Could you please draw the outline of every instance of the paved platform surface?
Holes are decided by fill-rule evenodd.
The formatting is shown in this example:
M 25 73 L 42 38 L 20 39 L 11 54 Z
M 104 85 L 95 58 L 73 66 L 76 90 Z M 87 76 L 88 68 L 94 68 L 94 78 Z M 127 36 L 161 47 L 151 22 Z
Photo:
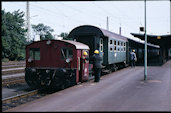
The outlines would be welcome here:
M 92 81 L 85 83 L 63 90 L 31 102 L 17 107 L 7 111 L 14 112 L 39 112 L 70 111 L 171 111 L 171 60 L 161 66 L 148 66 L 147 71 L 148 72 L 147 81 L 144 81 L 144 66 L 138 66 L 134 68 L 129 67 L 107 75 L 101 77 L 100 83 L 95 83 Z

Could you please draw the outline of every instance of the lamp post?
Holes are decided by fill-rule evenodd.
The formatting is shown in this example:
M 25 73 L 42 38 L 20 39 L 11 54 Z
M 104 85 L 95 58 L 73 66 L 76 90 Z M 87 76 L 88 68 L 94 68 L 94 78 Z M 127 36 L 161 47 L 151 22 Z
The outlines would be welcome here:
M 31 39 L 31 34 L 30 21 L 31 18 L 34 17 L 38 16 L 39 15 L 35 15 L 31 17 L 30 16 L 30 5 L 28 0 L 26 3 L 26 22 L 27 36 L 27 41 L 30 41 Z M 33 40 L 34 40 L 34 39 L 33 38 Z
M 30 17 L 29 6 L 29 2 L 27 0 L 26 5 L 26 22 L 27 36 L 27 41 L 30 41 Z
M 146 28 L 146 0 L 145 1 L 145 45 L 144 49 L 145 47 L 144 56 L 144 80 L 147 80 L 147 41 Z

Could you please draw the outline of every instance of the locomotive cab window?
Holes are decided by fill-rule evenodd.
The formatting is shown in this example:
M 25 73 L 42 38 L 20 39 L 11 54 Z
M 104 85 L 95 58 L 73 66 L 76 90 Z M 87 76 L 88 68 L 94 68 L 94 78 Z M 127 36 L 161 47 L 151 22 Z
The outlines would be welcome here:
M 61 48 L 62 59 L 73 58 L 73 52 L 72 48 Z
M 32 60 L 40 60 L 40 48 L 30 48 L 29 55 L 29 59 Z

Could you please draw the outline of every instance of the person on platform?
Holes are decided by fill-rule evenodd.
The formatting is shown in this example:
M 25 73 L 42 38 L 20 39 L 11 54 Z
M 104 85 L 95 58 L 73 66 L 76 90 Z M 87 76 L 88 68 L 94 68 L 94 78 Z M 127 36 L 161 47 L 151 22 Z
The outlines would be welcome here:
M 136 63 L 137 59 L 136 55 L 135 50 L 132 50 L 131 54 L 130 52 L 130 58 L 131 62 L 130 60 L 131 66 L 131 67 L 135 67 L 136 66 L 135 61 Z
M 88 60 L 92 61 L 93 65 L 94 76 L 95 76 L 94 82 L 99 82 L 100 80 L 101 72 L 102 64 L 101 63 L 102 59 L 99 54 L 99 52 L 100 51 L 96 50 L 94 51 L 94 55 L 90 57 L 90 59 Z

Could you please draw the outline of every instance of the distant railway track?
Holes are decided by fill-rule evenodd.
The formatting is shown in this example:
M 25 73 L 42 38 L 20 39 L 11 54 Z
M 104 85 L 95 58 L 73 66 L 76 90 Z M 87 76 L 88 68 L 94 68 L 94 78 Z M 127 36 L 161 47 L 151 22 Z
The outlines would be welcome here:
M 2 62 L 2 75 L 13 74 L 19 73 L 23 73 L 25 68 L 25 61 L 17 61 L 19 62 L 15 61 L 11 61 L 9 62 Z
M 24 76 L 19 76 L 21 77 L 14 77 L 2 80 L 2 87 L 3 87 L 7 86 L 21 83 L 25 83 L 25 81 Z
M 2 72 L 1 70 L 2 74 L 2 85 L 3 87 L 6 86 L 17 84 L 21 83 L 25 83 L 24 75 L 25 65 L 25 61 L 11 61 L 7 62 L 2 62 Z
M 25 67 L 19 67 L 21 68 L 16 68 L 4 69 L 2 70 L 2 74 L 3 76 L 9 74 L 23 73 L 24 73 Z
M 2 66 L 2 70 L 3 69 L 16 68 L 25 67 L 25 64 L 22 64 L 18 65 L 6 65 Z
M 18 65 L 25 64 L 25 61 L 10 61 L 8 62 L 2 62 L 2 66 L 13 65 Z

